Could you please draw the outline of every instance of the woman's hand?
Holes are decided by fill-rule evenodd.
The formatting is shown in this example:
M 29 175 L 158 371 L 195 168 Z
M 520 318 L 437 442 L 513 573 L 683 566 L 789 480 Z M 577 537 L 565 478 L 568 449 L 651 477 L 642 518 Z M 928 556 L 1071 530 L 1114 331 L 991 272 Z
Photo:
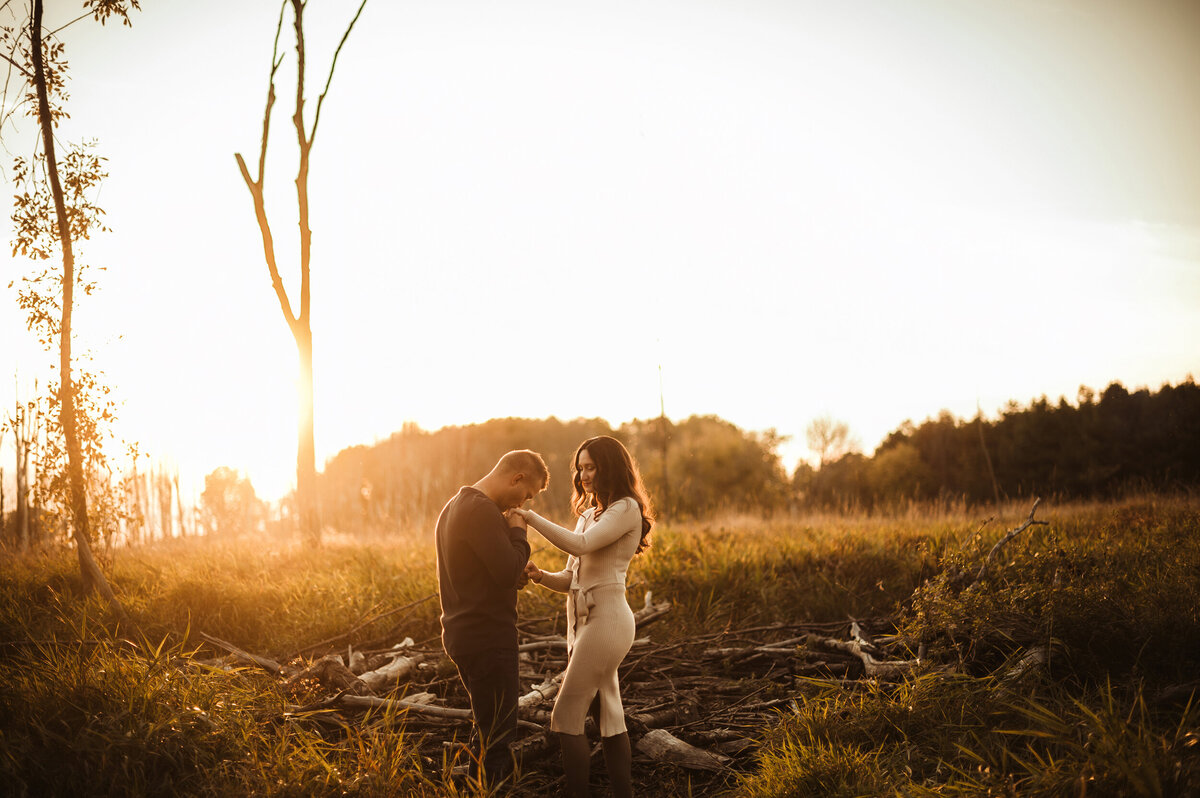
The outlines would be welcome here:
M 510 527 L 522 529 L 527 529 L 527 524 L 525 515 L 518 508 L 505 511 L 504 515 Z
M 544 574 L 544 573 L 536 564 L 529 560 L 525 568 L 524 574 L 529 580 L 541 584 Z

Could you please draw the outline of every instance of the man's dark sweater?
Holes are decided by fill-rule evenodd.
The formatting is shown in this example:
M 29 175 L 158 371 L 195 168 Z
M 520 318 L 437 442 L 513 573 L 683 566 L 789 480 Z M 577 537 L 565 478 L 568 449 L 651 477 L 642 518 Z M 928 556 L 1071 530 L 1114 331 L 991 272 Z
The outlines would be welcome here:
M 531 554 L 524 529 L 510 527 L 497 504 L 476 488 L 465 485 L 442 510 L 436 526 L 436 548 L 444 648 L 453 659 L 494 648 L 517 648 L 516 614 L 517 583 Z

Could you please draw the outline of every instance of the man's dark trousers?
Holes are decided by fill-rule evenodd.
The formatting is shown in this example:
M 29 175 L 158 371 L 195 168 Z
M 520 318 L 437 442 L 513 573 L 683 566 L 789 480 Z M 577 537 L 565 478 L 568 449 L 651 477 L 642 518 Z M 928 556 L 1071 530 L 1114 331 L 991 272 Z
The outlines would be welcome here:
M 516 739 L 517 728 L 518 674 L 518 653 L 515 647 L 490 649 L 453 658 L 470 697 L 477 737 L 472 747 L 475 752 L 482 752 L 484 772 L 489 784 L 495 784 L 512 773 L 513 763 L 510 746 Z M 478 759 L 472 758 L 469 771 L 472 778 L 478 778 Z

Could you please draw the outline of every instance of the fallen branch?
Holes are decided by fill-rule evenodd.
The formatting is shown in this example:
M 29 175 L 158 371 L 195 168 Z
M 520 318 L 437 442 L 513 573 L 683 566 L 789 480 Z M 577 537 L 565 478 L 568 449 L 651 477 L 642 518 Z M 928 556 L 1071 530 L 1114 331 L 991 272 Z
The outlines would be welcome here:
M 287 675 L 284 667 L 274 660 L 247 652 L 231 643 L 212 636 L 200 631 L 199 636 L 209 643 L 225 650 L 242 660 L 260 667 L 276 675 Z M 287 672 L 293 670 L 289 668 Z
M 866 675 L 871 677 L 885 680 L 899 678 L 913 671 L 920 663 L 916 660 L 903 660 L 881 661 L 876 659 L 859 640 L 843 641 L 831 638 L 823 638 L 811 634 L 808 639 L 809 645 L 819 646 L 845 652 L 858 658 L 863 664 Z
M 384 709 L 403 710 L 431 716 L 472 722 L 472 712 L 468 709 L 446 707 L 428 703 L 430 694 L 424 693 L 416 696 L 398 699 L 387 699 L 370 696 L 357 696 L 343 695 L 338 703 L 346 707 L 364 709 L 380 708 Z M 518 725 L 538 731 L 544 730 L 541 725 L 518 719 Z
M 758 654 L 793 656 L 796 654 L 795 646 L 807 640 L 807 636 L 757 646 L 718 648 L 706 649 L 703 654 L 707 657 L 737 658 Z
M 532 688 L 530 692 L 518 698 L 518 709 L 532 708 L 542 701 L 551 699 L 558 693 L 565 671 L 550 678 Z
M 1041 500 L 1041 497 L 1035 499 L 1028 516 L 1025 522 L 1010 531 L 994 545 L 987 556 L 976 577 L 967 590 L 974 588 L 985 576 L 991 562 L 1000 549 L 1018 534 L 1031 526 L 1038 525 L 1048 525 L 1049 522 L 1034 520 L 1034 515 Z
M 567 647 L 566 639 L 562 637 L 555 637 L 555 638 L 524 643 L 518 646 L 518 652 L 528 652 L 542 650 L 561 650 L 565 651 Z
M 644 607 L 640 610 L 634 613 L 635 623 L 635 628 L 640 628 L 659 619 L 668 613 L 672 606 L 670 601 L 665 601 L 654 605 L 652 591 L 646 591 L 644 599 Z

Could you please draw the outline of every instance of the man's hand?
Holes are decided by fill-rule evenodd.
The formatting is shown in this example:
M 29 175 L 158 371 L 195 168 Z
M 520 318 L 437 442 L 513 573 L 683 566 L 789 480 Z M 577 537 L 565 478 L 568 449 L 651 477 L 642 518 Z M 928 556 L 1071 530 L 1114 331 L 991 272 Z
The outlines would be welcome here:
M 525 517 L 519 512 L 515 510 L 509 510 L 504 513 L 510 527 L 514 528 L 518 528 L 523 530 L 527 530 L 527 523 Z

